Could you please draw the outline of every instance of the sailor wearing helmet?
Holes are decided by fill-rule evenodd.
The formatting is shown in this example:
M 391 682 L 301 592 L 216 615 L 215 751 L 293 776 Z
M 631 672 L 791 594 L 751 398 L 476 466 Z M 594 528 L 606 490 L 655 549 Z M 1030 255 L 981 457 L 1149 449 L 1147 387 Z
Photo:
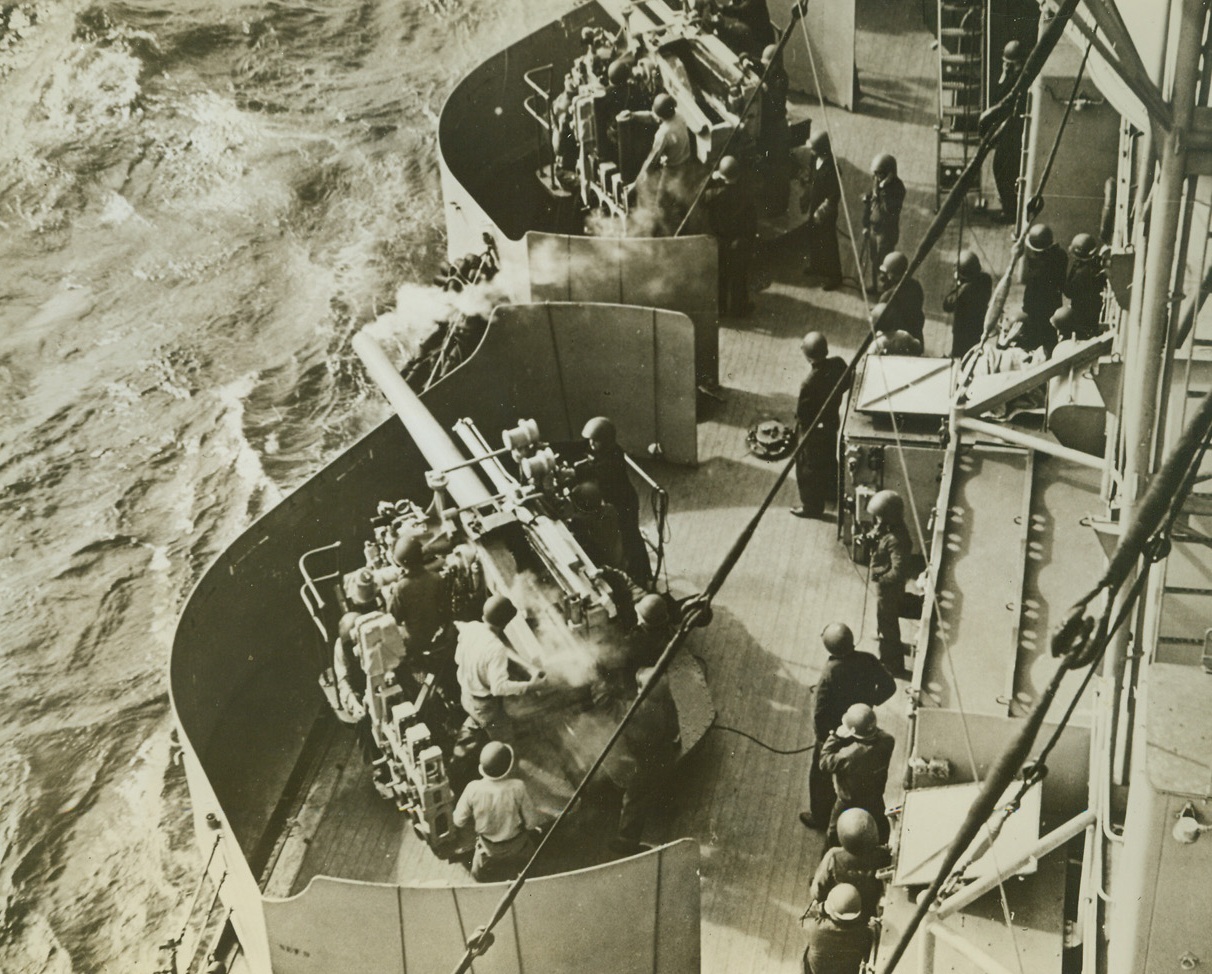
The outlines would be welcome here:
M 475 830 L 476 838 L 470 873 L 478 882 L 489 882 L 513 879 L 533 854 L 535 847 L 535 831 L 540 824 L 539 814 L 523 781 L 510 775 L 514 762 L 514 752 L 508 744 L 493 741 L 483 746 L 479 762 L 480 778 L 469 783 L 458 800 L 453 816 L 454 824 L 461 829 Z
M 833 774 L 837 797 L 829 823 L 826 840 L 827 848 L 838 844 L 838 820 L 842 813 L 851 808 L 861 808 L 869 812 L 875 821 L 880 842 L 887 843 L 890 827 L 885 812 L 884 793 L 895 742 L 891 735 L 879 728 L 875 711 L 869 705 L 858 703 L 848 708 L 839 727 L 830 733 L 821 750 L 820 764 L 823 769 Z
M 858 890 L 852 885 L 843 883 L 835 887 L 826 897 L 820 916 L 805 915 L 804 920 L 809 940 L 803 958 L 803 974 L 858 974 L 871 948 L 873 935 L 865 919 L 866 906 Z
M 484 603 L 482 621 L 459 624 L 459 634 L 455 658 L 463 708 L 473 722 L 493 737 L 500 736 L 504 721 L 502 698 L 524 694 L 532 690 L 546 678 L 542 671 L 535 672 L 528 680 L 514 680 L 509 673 L 509 644 L 504 629 L 518 612 L 511 601 L 503 596 L 493 595 Z

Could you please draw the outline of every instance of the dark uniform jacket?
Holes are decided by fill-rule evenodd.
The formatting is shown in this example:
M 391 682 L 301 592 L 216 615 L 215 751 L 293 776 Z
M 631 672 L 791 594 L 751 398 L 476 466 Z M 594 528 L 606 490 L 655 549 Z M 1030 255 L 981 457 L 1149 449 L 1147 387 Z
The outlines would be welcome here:
M 846 709 L 857 703 L 863 703 L 873 707 L 889 699 L 896 690 L 895 681 L 876 657 L 866 652 L 852 651 L 840 657 L 829 657 L 815 692 L 813 716 L 814 729 L 817 740 L 822 741 L 839 726 Z
M 1051 315 L 1063 304 L 1063 289 L 1066 281 L 1067 257 L 1064 250 L 1055 244 L 1040 253 L 1025 252 L 1022 275 L 1024 287 L 1021 309 L 1029 316 L 1018 343 L 1022 348 L 1029 350 L 1045 345 L 1050 348 L 1055 344 L 1055 335 L 1050 324 Z
M 838 216 L 841 193 L 835 166 L 831 158 L 827 156 L 814 160 L 811 170 L 811 182 L 801 202 L 801 209 L 810 216 L 814 224 L 820 227 L 835 227 Z
M 840 847 L 835 847 L 826 851 L 815 874 L 810 888 L 813 901 L 823 903 L 831 890 L 836 886 L 843 883 L 853 885 L 858 889 L 863 905 L 863 916 L 868 917 L 873 915 L 883 892 L 883 882 L 876 875 L 877 871 L 889 865 L 891 858 L 889 849 L 885 846 L 877 846 L 868 854 L 858 856 Z
M 806 922 L 808 943 L 804 956 L 803 967 L 805 974 L 859 974 L 860 968 L 871 947 L 872 934 L 864 918 L 846 922 L 841 922 L 826 916 L 819 918 L 809 918 Z
M 958 360 L 971 348 L 978 344 L 983 334 L 985 317 L 992 294 L 993 285 L 991 275 L 982 271 L 973 280 L 961 282 L 958 287 L 944 298 L 943 309 L 952 313 L 952 341 L 950 357 Z
M 638 516 L 639 504 L 638 495 L 629 477 L 628 466 L 623 449 L 616 444 L 603 445 L 601 453 L 588 455 L 586 463 L 578 466 L 578 480 L 597 482 L 604 501 L 614 506 L 623 520 L 635 520 Z
M 823 428 L 835 434 L 840 425 L 839 411 L 842 396 L 850 386 L 851 376 L 846 373 L 846 363 L 842 358 L 834 356 L 825 359 L 822 363 L 813 365 L 801 385 L 796 410 L 797 423 L 801 432 L 808 432 L 819 411 L 820 415 L 815 428 Z
M 887 782 L 888 770 L 895 743 L 894 737 L 877 727 L 870 738 L 863 740 L 839 737 L 835 731 L 831 732 L 822 748 L 819 766 L 833 774 L 837 797 L 848 807 L 875 808 L 882 814 L 884 790 Z
M 1074 317 L 1074 337 L 1082 340 L 1098 336 L 1099 330 L 1103 293 L 1107 278 L 1105 272 L 1096 260 L 1086 261 L 1074 261 L 1069 268 L 1063 290 L 1064 296 L 1068 297 Z
M 874 180 L 868 212 L 868 225 L 872 233 L 880 237 L 887 238 L 893 245 L 899 237 L 899 221 L 906 193 L 905 186 L 898 176 L 894 175 L 882 180 Z
M 438 629 L 451 624 L 451 608 L 450 595 L 444 579 L 422 568 L 414 574 L 402 575 L 387 594 L 387 608 L 398 623 L 404 626 L 406 645 L 412 651 L 425 651 L 430 647 Z
M 752 240 L 757 232 L 756 206 L 749 182 L 743 177 L 732 183 L 715 181 L 710 184 L 704 195 L 709 214 L 711 230 L 720 241 Z
M 881 589 L 903 587 L 909 576 L 912 550 L 912 542 L 907 526 L 903 523 L 886 524 L 878 538 L 876 547 L 871 559 L 871 577 Z
M 890 333 L 897 330 L 905 331 L 919 342 L 924 343 L 924 293 L 920 282 L 911 278 L 904 282 L 895 300 L 892 298 L 896 289 L 895 285 L 884 291 L 879 299 L 887 305 L 880 319 L 880 330 Z

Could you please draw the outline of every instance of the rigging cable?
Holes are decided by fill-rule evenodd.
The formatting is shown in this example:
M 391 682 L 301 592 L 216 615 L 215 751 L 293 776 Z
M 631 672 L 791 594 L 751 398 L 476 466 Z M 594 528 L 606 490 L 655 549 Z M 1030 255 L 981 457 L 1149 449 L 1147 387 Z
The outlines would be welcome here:
M 502 896 L 488 921 L 473 933 L 453 974 L 466 974 L 475 959 L 492 946 L 491 930 L 502 920 L 533 871 L 535 863 L 603 763 L 640 706 L 647 698 L 692 629 L 709 624 L 712 615 L 711 602 L 729 576 L 755 534 L 758 526 L 789 476 L 808 441 L 804 436 L 789 456 L 765 497 L 726 553 L 703 592 L 686 602 L 686 613 L 654 666 L 652 675 L 639 692 L 526 864 Z M 916 248 L 906 272 L 893 288 L 892 301 L 930 253 L 956 211 L 968 187 L 976 178 L 1005 122 L 1004 118 L 983 136 L 975 154 L 962 172 Z M 1064 0 L 1064 4 L 1029 57 L 1012 94 L 1036 75 L 1059 38 L 1059 29 L 1080 0 Z M 874 321 L 811 424 L 819 422 L 828 403 L 841 394 L 874 337 Z M 802 17 L 805 1 L 800 0 L 792 9 Z M 779 39 L 784 46 L 793 27 L 793 22 Z M 1052 41 L 1043 49 L 1049 36 Z

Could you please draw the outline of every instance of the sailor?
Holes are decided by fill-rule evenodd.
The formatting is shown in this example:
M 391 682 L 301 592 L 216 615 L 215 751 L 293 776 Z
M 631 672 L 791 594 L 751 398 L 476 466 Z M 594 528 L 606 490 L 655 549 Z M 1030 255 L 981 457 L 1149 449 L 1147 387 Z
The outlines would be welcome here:
M 581 431 L 588 448 L 588 458 L 576 465 L 578 481 L 595 481 L 600 489 L 603 500 L 618 511 L 623 542 L 625 569 L 632 579 L 645 589 L 651 584 L 652 575 L 645 542 L 639 528 L 639 498 L 630 478 L 628 462 L 624 452 L 617 442 L 617 430 L 613 421 L 600 415 L 589 420 Z
M 907 332 L 896 327 L 892 318 L 886 314 L 887 305 L 882 301 L 872 306 L 870 322 L 874 337 L 868 351 L 870 355 L 920 356 L 923 351 L 922 343 Z
M 720 12 L 725 15 L 734 18 L 746 27 L 756 48 L 760 49 L 771 44 L 774 40 L 774 31 L 765 0 L 725 0 L 720 6 Z
M 634 81 L 631 61 L 626 57 L 620 57 L 612 61 L 607 72 L 607 86 L 601 102 L 605 125 L 601 157 L 619 164 L 618 143 L 618 117 L 620 113 L 638 111 L 643 103 L 643 93 L 639 85 Z
M 1100 321 L 1107 276 L 1101 260 L 1099 241 L 1090 233 L 1079 233 L 1072 240 L 1069 251 L 1072 261 L 1069 266 L 1062 293 L 1069 299 L 1073 315 L 1073 336 L 1080 340 L 1096 337 L 1102 330 Z
M 882 290 L 879 299 L 886 307 L 880 318 L 885 332 L 904 331 L 924 346 L 924 293 L 921 284 L 914 278 L 905 279 L 909 266 L 909 259 L 904 253 L 893 250 L 886 255 L 879 266 L 879 285 Z
M 807 274 L 817 279 L 816 283 L 827 291 L 834 290 L 842 284 L 842 274 L 837 229 L 841 192 L 828 134 L 822 131 L 814 134 L 808 142 L 811 158 L 809 166 L 801 175 L 807 179 L 807 189 L 800 202 L 801 210 L 808 216 L 807 231 Z
M 453 696 L 457 691 L 454 657 L 454 636 L 451 595 L 446 580 L 426 567 L 423 544 L 420 537 L 411 534 L 399 537 L 393 548 L 392 557 L 400 572 L 399 579 L 385 591 L 387 609 L 403 629 L 407 665 L 434 673 L 443 693 Z
M 996 142 L 993 153 L 992 171 L 1001 207 L 1001 220 L 1006 223 L 1011 223 L 1017 218 L 1018 186 L 1022 153 L 1023 121 L 1026 92 L 1015 99 L 1010 116 Z M 1001 73 L 994 89 L 992 103 L 998 103 L 1009 94 L 1021 74 L 1024 62 L 1022 44 L 1015 39 L 1005 45 L 1002 55 Z
M 757 232 L 757 221 L 751 183 L 740 161 L 728 155 L 721 158 L 704 194 L 704 202 L 708 210 L 710 227 L 717 239 L 718 253 L 718 299 L 720 312 L 738 317 L 748 316 L 754 308 L 749 298 L 748 276 Z
M 1022 310 L 1027 317 L 1017 343 L 1027 352 L 1043 346 L 1049 354 L 1055 343 L 1055 334 L 1050 325 L 1050 317 L 1062 304 L 1067 273 L 1067 258 L 1064 250 L 1055 242 L 1051 228 L 1046 223 L 1032 225 L 1026 234 L 1022 274 L 1023 286 Z
M 838 844 L 837 822 L 841 814 L 848 809 L 861 808 L 870 813 L 875 821 L 880 842 L 887 843 L 890 827 L 885 813 L 884 794 L 895 741 L 891 735 L 879 728 L 875 711 L 867 704 L 857 703 L 847 709 L 838 727 L 830 732 L 822 747 L 820 761 L 822 768 L 833 774 L 837 796 L 828 826 L 826 841 L 828 848 Z
M 801 505 L 791 508 L 791 515 L 803 518 L 823 518 L 826 501 L 836 496 L 838 473 L 838 435 L 840 427 L 839 413 L 842 396 L 850 388 L 851 377 L 845 361 L 837 356 L 829 356 L 828 342 L 822 333 L 814 331 L 806 334 L 801 342 L 801 350 L 809 364 L 809 372 L 800 387 L 796 411 L 798 438 L 807 441 L 796 457 L 796 480 Z
M 354 722 L 360 721 L 366 716 L 365 695 L 367 681 L 364 671 L 356 653 L 354 628 L 360 616 L 355 612 L 347 612 L 339 619 L 338 636 L 334 643 L 333 666 L 337 699 L 344 714 Z
M 458 800 L 453 815 L 453 821 L 457 828 L 474 830 L 476 839 L 471 868 L 472 877 L 481 882 L 512 880 L 534 853 L 536 842 L 535 832 L 540 824 L 539 814 L 523 781 L 510 775 L 514 762 L 514 752 L 508 744 L 492 741 L 483 746 L 479 760 L 480 778 L 469 782 Z
M 637 602 L 635 607 L 637 622 L 626 638 L 627 655 L 628 663 L 633 673 L 640 669 L 654 665 L 672 637 L 673 629 L 669 604 L 664 596 L 649 592 Z
M 1056 340 L 1053 350 L 1054 355 L 1076 342 L 1077 338 L 1076 330 L 1077 318 L 1071 306 L 1063 306 L 1053 313 L 1050 322 L 1056 335 Z
M 789 78 L 776 44 L 768 44 L 761 53 L 759 73 L 764 76 L 761 98 L 761 123 L 759 137 L 759 150 L 765 155 L 778 154 L 786 149 L 785 141 L 787 129 L 787 100 L 789 89 Z
M 623 790 L 617 836 L 611 843 L 612 850 L 623 855 L 635 854 L 643 849 L 641 841 L 646 820 L 650 812 L 669 797 L 668 778 L 680 753 L 680 730 L 675 703 L 666 678 L 662 675 L 622 732 L 622 754 L 608 765 L 608 774 Z M 655 675 L 653 668 L 641 668 L 636 675 L 636 688 L 643 688 Z
M 865 907 L 860 894 L 853 885 L 843 883 L 835 887 L 826 897 L 821 917 L 806 915 L 804 919 L 808 940 L 803 959 L 803 974 L 859 974 L 871 948 L 873 936 L 864 915 Z
M 405 630 L 405 645 L 410 654 L 424 654 L 429 652 L 440 631 L 450 626 L 451 618 L 450 596 L 444 579 L 426 568 L 423 543 L 418 535 L 408 534 L 399 538 L 393 546 L 392 557 L 400 572 L 398 580 L 385 591 L 387 609 Z
M 509 677 L 509 642 L 503 628 L 518 614 L 510 599 L 494 594 L 484 603 L 482 621 L 461 624 L 455 656 L 462 706 L 473 722 L 491 736 L 498 736 L 503 728 L 502 698 L 527 693 L 541 684 L 546 679 L 542 671 L 535 672 L 528 681 L 514 680 Z
M 573 509 L 570 525 L 573 535 L 596 566 L 624 569 L 625 563 L 619 514 L 614 506 L 604 501 L 599 485 L 593 481 L 586 481 L 575 486 L 570 493 Z
M 826 850 L 813 878 L 810 889 L 812 903 L 823 905 L 832 891 L 840 884 L 853 885 L 860 893 L 864 916 L 868 918 L 874 914 L 883 893 L 883 883 L 876 873 L 890 864 L 891 856 L 888 847 L 880 843 L 876 821 L 869 812 L 861 808 L 850 808 L 840 814 L 836 823 L 840 846 Z
M 872 292 L 878 293 L 879 281 L 877 269 L 881 268 L 885 258 L 894 250 L 899 239 L 901 211 L 905 200 L 906 190 L 897 173 L 897 159 L 888 153 L 880 153 L 871 161 L 872 182 L 870 190 L 863 196 L 863 227 L 867 241 L 869 259 L 872 270 Z
M 690 201 L 690 178 L 693 159 L 693 136 L 688 126 L 677 110 L 677 103 L 670 94 L 662 92 L 653 100 L 651 112 L 622 112 L 618 117 L 621 122 L 633 117 L 657 123 L 653 144 L 634 185 L 637 191 L 636 210 L 650 211 L 656 233 L 673 233 L 678 227 Z
M 825 626 L 821 633 L 821 640 L 829 656 L 815 690 L 813 710 L 813 725 L 816 742 L 808 775 L 809 809 L 799 814 L 800 821 L 809 828 L 821 829 L 825 827 L 836 799 L 831 776 L 820 767 L 821 747 L 831 731 L 839 726 L 846 711 L 855 703 L 863 703 L 873 707 L 888 700 L 895 691 L 895 680 L 873 655 L 856 650 L 852 630 L 843 623 L 837 622 Z
M 984 323 L 993 288 L 991 275 L 983 271 L 979 258 L 970 250 L 965 249 L 960 252 L 955 268 L 955 288 L 943 299 L 943 310 L 952 313 L 952 339 L 950 357 L 957 360 L 961 359 L 968 350 L 980 342 L 984 331 Z
M 867 511 L 875 520 L 875 545 L 871 555 L 870 577 L 877 587 L 877 623 L 880 662 L 896 677 L 904 673 L 904 648 L 900 633 L 900 610 L 904 601 L 905 585 L 908 580 L 913 546 L 909 531 L 904 521 L 904 505 L 901 496 L 893 490 L 881 490 L 874 495 L 868 504 Z

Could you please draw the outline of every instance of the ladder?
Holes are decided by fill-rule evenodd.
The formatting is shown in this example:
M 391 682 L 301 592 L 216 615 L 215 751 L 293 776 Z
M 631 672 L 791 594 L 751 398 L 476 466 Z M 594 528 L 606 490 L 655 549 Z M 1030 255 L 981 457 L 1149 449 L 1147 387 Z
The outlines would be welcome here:
M 984 54 L 985 44 L 985 0 L 937 0 L 938 6 L 938 106 L 936 168 L 936 212 L 945 195 L 954 187 L 979 141 L 978 119 L 986 103 Z

